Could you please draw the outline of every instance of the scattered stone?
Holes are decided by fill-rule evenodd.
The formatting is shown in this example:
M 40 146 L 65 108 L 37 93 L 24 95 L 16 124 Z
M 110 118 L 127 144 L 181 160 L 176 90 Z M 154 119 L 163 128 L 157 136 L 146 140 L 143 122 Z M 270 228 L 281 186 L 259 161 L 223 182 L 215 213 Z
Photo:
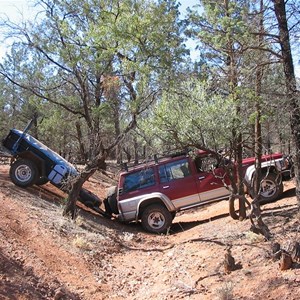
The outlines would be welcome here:
M 53 300 L 58 300 L 62 299 L 65 295 L 65 293 L 62 288 L 58 288 L 55 292 L 55 294 Z
M 285 252 L 282 252 L 281 259 L 281 260 L 279 264 L 280 270 L 286 270 L 291 268 L 292 264 L 292 259 L 290 254 Z
M 231 251 L 229 247 L 227 250 L 226 248 L 226 251 L 224 261 L 224 272 L 227 274 L 235 270 L 236 266 L 235 265 L 235 260 L 231 253 Z

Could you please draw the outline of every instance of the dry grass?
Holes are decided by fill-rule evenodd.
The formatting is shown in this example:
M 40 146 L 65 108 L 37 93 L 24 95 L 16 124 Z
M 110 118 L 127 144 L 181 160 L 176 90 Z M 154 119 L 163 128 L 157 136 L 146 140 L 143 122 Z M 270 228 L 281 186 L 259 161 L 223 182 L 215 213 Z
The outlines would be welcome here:
M 225 282 L 216 292 L 216 296 L 218 300 L 232 300 L 234 299 L 233 292 L 233 283 L 231 282 Z
M 78 235 L 73 239 L 72 244 L 78 248 L 85 251 L 89 251 L 93 249 L 93 247 L 91 243 L 86 240 L 86 239 L 81 236 L 78 236 Z

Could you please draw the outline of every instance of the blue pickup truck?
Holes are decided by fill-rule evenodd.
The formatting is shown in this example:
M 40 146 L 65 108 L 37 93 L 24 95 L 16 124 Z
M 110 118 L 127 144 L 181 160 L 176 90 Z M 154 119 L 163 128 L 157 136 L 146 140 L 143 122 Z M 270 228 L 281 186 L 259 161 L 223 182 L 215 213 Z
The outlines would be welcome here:
M 23 132 L 16 129 L 11 129 L 9 133 L 1 143 L 12 156 L 12 161 L 10 169 L 10 178 L 15 185 L 25 188 L 34 185 L 41 185 L 49 182 L 63 191 L 68 193 L 66 182 L 68 178 L 79 175 L 79 173 L 75 167 L 57 153 L 27 133 L 31 125 L 30 122 Z M 83 188 L 82 188 L 80 192 L 78 200 L 90 208 L 99 213 L 103 213 L 101 209 L 100 210 L 101 200 L 96 195 Z

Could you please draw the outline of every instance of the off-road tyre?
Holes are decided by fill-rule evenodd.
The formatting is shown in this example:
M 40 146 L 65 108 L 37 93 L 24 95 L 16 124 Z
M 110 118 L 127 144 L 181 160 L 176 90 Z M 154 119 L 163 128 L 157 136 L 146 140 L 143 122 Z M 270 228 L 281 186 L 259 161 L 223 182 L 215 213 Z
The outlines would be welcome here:
M 283 185 L 281 175 L 279 175 L 274 173 L 270 173 L 266 176 L 263 175 L 261 183 L 260 202 L 261 203 L 265 203 L 272 202 L 278 199 L 283 192 Z
M 11 165 L 9 174 L 12 181 L 17 186 L 25 188 L 34 185 L 37 181 L 39 177 L 38 169 L 36 165 L 33 161 L 25 159 L 18 159 Z
M 107 192 L 107 196 L 104 202 L 105 206 L 106 212 L 110 214 L 119 214 L 117 202 L 117 187 L 115 186 L 111 187 L 110 187 Z
M 166 233 L 170 226 L 171 226 L 173 218 L 171 213 L 169 212 L 165 206 L 158 204 L 154 204 L 149 206 L 148 206 L 144 209 L 142 213 L 141 218 L 142 225 L 145 230 L 149 232 L 161 234 L 159 233 Z

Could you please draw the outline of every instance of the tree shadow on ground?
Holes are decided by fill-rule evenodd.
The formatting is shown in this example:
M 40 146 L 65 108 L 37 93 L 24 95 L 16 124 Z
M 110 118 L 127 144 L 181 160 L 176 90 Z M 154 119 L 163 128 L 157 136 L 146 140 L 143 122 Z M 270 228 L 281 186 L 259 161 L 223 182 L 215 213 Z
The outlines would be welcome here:
M 228 217 L 229 215 L 229 213 L 221 213 L 223 214 L 213 216 L 202 220 L 192 221 L 176 222 L 176 218 L 175 221 L 172 225 L 170 232 L 172 234 L 173 234 L 186 231 L 202 224 L 213 222 L 213 221 Z
M 284 200 L 287 198 L 295 197 L 296 193 L 295 188 L 290 188 L 283 193 L 280 198 L 275 201 L 266 203 L 263 203 L 261 206 L 262 214 L 263 218 L 265 216 L 273 216 L 290 217 L 294 216 L 298 211 L 298 207 L 296 203 L 294 204 L 285 204 Z M 265 206 L 273 203 L 277 204 L 279 205 L 274 207 L 274 206 L 271 207 Z
M 107 219 L 101 216 L 102 215 L 95 214 L 85 210 L 80 210 L 79 215 L 85 219 L 85 223 L 89 229 L 90 230 L 98 233 L 100 229 L 101 231 L 101 226 L 105 226 L 111 229 L 116 230 L 120 232 L 124 232 L 135 233 L 141 232 L 153 235 L 158 235 L 154 234 L 145 231 L 142 227 L 141 223 L 139 222 L 124 223 L 114 219 Z M 198 221 L 176 222 L 176 218 L 167 234 L 174 234 L 186 231 L 202 224 L 212 222 L 215 220 L 221 219 L 229 216 L 230 215 L 227 213 L 222 214 Z
M 83 217 L 86 221 L 85 223 L 88 230 L 96 232 L 103 230 L 103 226 L 123 233 L 124 231 L 132 233 L 145 232 L 142 227 L 140 222 L 123 223 L 115 219 L 108 219 L 91 210 L 80 203 L 78 203 L 79 210 L 78 214 Z M 42 186 L 35 186 L 25 189 L 21 189 L 15 186 L 11 182 L 11 186 L 9 183 L 9 188 L 13 188 L 19 194 L 29 193 L 40 197 L 42 201 L 38 206 L 46 208 L 48 207 L 47 203 L 53 205 L 61 207 L 63 203 L 64 195 L 61 191 L 54 187 L 46 185 Z M 266 203 L 262 204 L 262 213 L 263 217 L 277 216 L 286 217 L 293 217 L 297 211 L 297 207 L 294 205 L 281 205 L 281 204 L 284 200 L 286 198 L 295 196 L 295 188 L 292 188 L 285 191 L 280 198 L 275 203 L 280 204 L 279 207 L 264 207 Z M 229 216 L 228 212 L 220 214 L 202 220 L 192 221 L 182 221 L 176 222 L 176 218 L 168 232 L 168 234 L 173 234 L 180 233 L 206 223 L 212 222 Z
M 261 204 L 263 205 L 272 203 L 276 203 L 285 199 L 286 198 L 288 198 L 296 196 L 296 192 L 295 187 L 293 188 L 291 188 L 283 192 L 279 198 L 274 201 L 265 201 Z

